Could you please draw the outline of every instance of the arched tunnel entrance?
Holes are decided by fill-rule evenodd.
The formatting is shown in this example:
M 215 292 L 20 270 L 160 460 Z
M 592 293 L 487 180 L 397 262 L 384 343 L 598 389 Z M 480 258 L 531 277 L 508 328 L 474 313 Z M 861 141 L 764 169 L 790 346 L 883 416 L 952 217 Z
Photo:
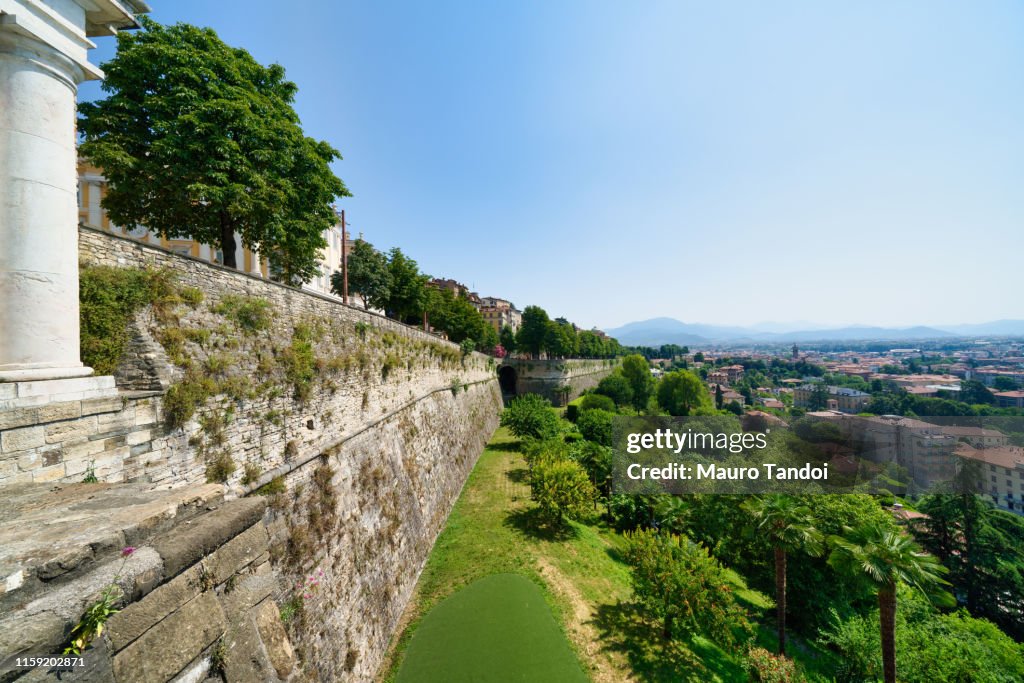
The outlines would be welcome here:
M 507 399 L 516 396 L 517 378 L 516 370 L 512 367 L 507 365 L 502 365 L 498 370 L 499 385 L 504 399 Z

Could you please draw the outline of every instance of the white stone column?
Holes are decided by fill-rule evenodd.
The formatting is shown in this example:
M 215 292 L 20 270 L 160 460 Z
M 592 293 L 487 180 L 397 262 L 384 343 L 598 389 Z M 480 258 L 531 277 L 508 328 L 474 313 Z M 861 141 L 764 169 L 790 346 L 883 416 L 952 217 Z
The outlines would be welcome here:
M 75 132 L 77 83 L 102 77 L 102 72 L 87 62 L 87 50 L 94 46 L 86 35 L 111 34 L 116 27 L 134 26 L 134 21 L 121 4 L 107 0 L 50 0 L 0 0 L 0 382 L 74 378 L 93 374 L 81 361 L 79 343 L 77 196 Z M 145 12 L 145 4 L 127 2 L 128 6 Z

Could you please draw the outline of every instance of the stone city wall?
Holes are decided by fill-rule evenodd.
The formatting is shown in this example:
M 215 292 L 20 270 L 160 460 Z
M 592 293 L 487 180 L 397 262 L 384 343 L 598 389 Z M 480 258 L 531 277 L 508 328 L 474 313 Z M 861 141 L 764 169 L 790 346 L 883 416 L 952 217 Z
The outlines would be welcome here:
M 121 394 L 115 399 L 72 394 L 34 399 L 29 383 L 20 383 L 12 396 L 0 396 L 0 486 L 8 493 L 49 485 L 65 489 L 113 485 L 154 494 L 185 495 L 212 485 L 230 500 L 223 507 L 269 503 L 269 509 L 245 528 L 226 527 L 219 545 L 189 533 L 192 520 L 163 531 L 192 562 L 175 561 L 170 571 L 164 554 L 146 592 L 133 585 L 125 592 L 135 636 L 121 638 L 114 619 L 100 646 L 116 680 L 201 680 L 211 672 L 227 680 L 273 680 L 270 671 L 283 678 L 281 646 L 269 613 L 285 614 L 287 633 L 302 680 L 371 681 L 435 539 L 478 456 L 496 426 L 501 404 L 493 360 L 481 354 L 462 355 L 458 347 L 421 331 L 323 297 L 83 227 L 79 238 L 83 265 L 170 271 L 183 297 L 177 304 L 147 307 L 135 314 L 125 354 L 115 375 Z M 0 577 L 12 608 L 38 588 L 41 601 L 59 589 L 48 571 L 7 549 L 0 551 Z M 202 559 L 243 537 L 266 545 L 267 565 L 255 558 L 209 578 Z M 93 592 L 84 591 L 56 617 L 36 621 L 52 645 L 57 633 L 66 640 Z M 238 642 L 267 654 L 246 677 L 230 666 L 219 643 L 232 638 L 239 618 Z M 162 641 L 170 627 L 187 629 L 179 650 L 160 654 L 166 665 L 147 664 L 131 655 Z M 47 565 L 78 567 L 73 558 L 97 556 L 96 543 L 73 533 L 68 558 Z M 271 576 L 239 607 L 231 596 L 241 580 L 233 576 Z M 306 592 L 301 585 L 310 575 L 318 577 L 316 589 Z M 146 549 L 129 561 L 158 560 Z M 213 625 L 193 619 L 201 614 L 213 614 Z M 85 570 L 59 573 L 66 580 Z
M 583 391 L 593 388 L 615 368 L 617 361 L 606 359 L 566 359 L 544 360 L 522 359 L 504 359 L 502 366 L 511 368 L 515 373 L 516 394 L 535 393 L 548 398 L 554 405 L 559 406 L 579 396 Z M 568 394 L 564 391 L 563 387 L 568 387 Z

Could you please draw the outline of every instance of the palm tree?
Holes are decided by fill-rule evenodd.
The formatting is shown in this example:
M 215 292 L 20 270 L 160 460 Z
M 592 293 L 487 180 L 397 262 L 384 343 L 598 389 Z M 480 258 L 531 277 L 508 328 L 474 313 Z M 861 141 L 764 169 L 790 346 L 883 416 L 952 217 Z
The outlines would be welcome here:
M 895 643 L 895 621 L 897 588 L 902 583 L 923 591 L 937 604 L 951 605 L 955 603 L 952 596 L 941 587 L 950 584 L 940 577 L 948 571 L 935 557 L 924 552 L 917 543 L 897 529 L 872 524 L 854 530 L 846 529 L 846 537 L 834 536 L 829 538 L 834 548 L 829 558 L 830 565 L 864 581 L 877 593 L 880 613 L 880 626 L 884 679 L 885 683 L 896 683 Z
M 824 549 L 823 536 L 814 526 L 814 519 L 810 509 L 792 496 L 784 495 L 771 495 L 751 498 L 743 504 L 743 508 L 755 521 L 757 530 L 766 534 L 773 548 L 775 565 L 775 594 L 777 614 L 778 654 L 785 654 L 786 636 L 786 587 L 787 557 L 789 553 L 801 551 L 814 556 L 821 555 Z
M 654 495 L 655 502 L 652 510 L 658 528 L 666 530 L 676 534 L 684 534 L 691 514 L 689 502 L 676 495 Z

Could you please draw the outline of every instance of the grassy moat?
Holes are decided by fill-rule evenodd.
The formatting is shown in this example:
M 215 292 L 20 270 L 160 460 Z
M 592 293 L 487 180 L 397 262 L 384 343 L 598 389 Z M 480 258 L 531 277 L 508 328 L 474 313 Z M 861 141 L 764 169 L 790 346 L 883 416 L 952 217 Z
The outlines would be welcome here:
M 527 465 L 519 450 L 520 442 L 504 428 L 498 430 L 481 456 L 434 547 L 383 670 L 383 680 L 398 683 L 433 681 L 438 661 L 450 656 L 451 674 L 466 676 L 448 680 L 529 680 L 504 667 L 503 653 L 476 658 L 481 668 L 471 673 L 458 667 L 466 664 L 458 648 L 448 649 L 452 641 L 424 633 L 435 615 L 434 607 L 448 612 L 446 598 L 459 599 L 461 590 L 486 576 L 516 573 L 537 584 L 586 677 L 597 683 L 620 681 L 748 681 L 742 665 L 742 653 L 726 651 L 700 635 L 684 643 L 662 641 L 657 626 L 644 620 L 632 602 L 630 571 L 623 558 L 626 538 L 601 522 L 569 522 L 567 532 L 555 536 L 537 524 L 535 504 L 531 501 Z M 810 680 L 831 680 L 817 671 L 832 669 L 830 656 L 801 642 L 790 647 Z M 739 575 L 730 572 L 738 599 L 754 614 L 767 614 L 774 603 L 764 595 L 746 587 Z M 774 647 L 770 626 L 759 626 L 757 639 L 764 647 Z M 511 625 L 506 636 L 512 639 L 529 636 Z M 554 634 L 547 648 L 557 649 L 560 636 Z

